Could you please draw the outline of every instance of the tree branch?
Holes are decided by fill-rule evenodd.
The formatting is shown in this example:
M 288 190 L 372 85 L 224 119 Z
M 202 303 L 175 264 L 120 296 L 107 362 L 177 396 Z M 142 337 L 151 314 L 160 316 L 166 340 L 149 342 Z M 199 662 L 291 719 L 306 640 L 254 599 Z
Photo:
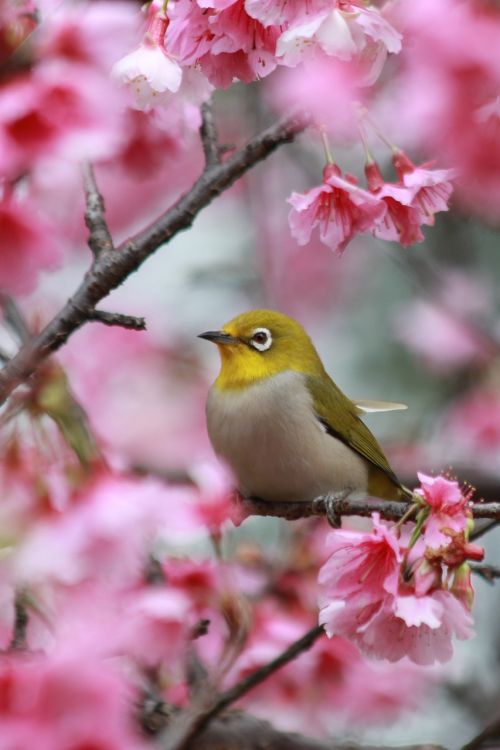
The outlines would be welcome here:
M 5 322 L 17 339 L 19 343 L 24 344 L 31 338 L 31 334 L 23 314 L 15 301 L 8 294 L 1 292 L 0 295 L 0 305 L 3 310 L 4 318 Z
M 293 660 L 301 653 L 309 649 L 324 632 L 323 626 L 317 625 L 292 644 L 276 658 L 252 673 L 231 688 L 219 695 L 206 706 L 189 708 L 181 712 L 171 726 L 167 728 L 161 738 L 164 750 L 187 750 L 193 740 L 208 724 L 212 720 L 231 704 L 238 700 L 250 690 L 258 685 L 283 666 Z
M 0 404 L 4 401 L 16 387 L 30 377 L 44 359 L 63 345 L 71 334 L 88 321 L 97 304 L 118 286 L 154 252 L 179 232 L 189 228 L 200 211 L 257 163 L 267 157 L 281 145 L 292 141 L 297 134 L 305 129 L 307 122 L 295 117 L 290 117 L 274 124 L 250 140 L 247 144 L 224 161 L 205 170 L 189 191 L 151 225 L 125 242 L 114 251 L 102 251 L 95 257 L 91 267 L 77 290 L 61 310 L 38 335 L 25 344 L 0 372 Z
M 220 163 L 220 155 L 217 132 L 213 111 L 213 106 L 211 101 L 203 103 L 201 108 L 202 122 L 200 129 L 200 133 L 205 159 L 206 168 L 208 168 Z
M 500 568 L 496 566 L 485 564 L 471 564 L 470 566 L 472 571 L 491 584 L 495 583 L 496 579 L 500 578 Z
M 493 747 L 490 742 L 495 741 L 495 746 L 497 746 L 498 741 L 500 738 L 500 717 L 496 717 L 477 735 L 469 742 L 463 746 L 461 750 L 478 750 L 484 746 L 482 745 L 489 745 Z
M 86 226 L 89 230 L 89 234 L 88 245 L 96 258 L 101 252 L 108 252 L 114 250 L 114 244 L 105 217 L 105 209 L 104 200 L 97 186 L 92 166 L 90 163 L 86 163 L 82 166 L 86 204 L 86 208 L 84 217 Z
M 87 319 L 90 321 L 97 321 L 109 326 L 118 326 L 129 329 L 136 330 L 146 330 L 146 323 L 144 318 L 128 315 L 100 310 L 93 310 L 88 314 Z
M 189 750 L 345 750 L 388 750 L 390 748 L 357 745 L 351 742 L 338 742 L 333 739 L 321 740 L 305 736 L 296 732 L 289 732 L 277 730 L 268 722 L 242 711 L 232 710 L 217 718 L 190 743 Z M 445 748 L 429 743 L 418 745 L 393 747 L 389 750 L 446 750 Z M 172 715 L 169 711 L 169 706 L 157 706 L 160 721 L 165 718 L 168 722 Z M 159 742 L 158 747 L 165 750 L 165 746 Z
M 241 498 L 241 503 L 244 511 L 249 515 L 272 516 L 279 517 L 291 520 L 318 515 L 319 516 L 327 516 L 327 498 L 322 496 L 311 502 L 270 502 L 255 498 Z M 384 519 L 397 521 L 402 518 L 411 506 L 411 501 L 387 501 L 379 499 L 358 499 L 348 497 L 333 501 L 334 511 L 340 516 L 370 516 L 374 512 L 379 512 Z M 500 519 L 500 502 L 472 503 L 471 510 L 475 519 L 481 518 Z
M 9 646 L 9 650 L 16 651 L 21 651 L 27 649 L 27 631 L 29 620 L 25 595 L 23 591 L 18 591 L 15 596 L 14 607 L 14 626 L 12 639 Z

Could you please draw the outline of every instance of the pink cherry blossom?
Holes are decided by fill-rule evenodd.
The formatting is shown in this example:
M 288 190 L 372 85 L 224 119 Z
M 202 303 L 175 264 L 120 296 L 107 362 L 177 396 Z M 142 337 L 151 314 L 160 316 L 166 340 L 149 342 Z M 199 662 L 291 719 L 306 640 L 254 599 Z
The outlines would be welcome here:
M 460 640 L 470 639 L 474 634 L 472 618 L 468 610 L 450 591 L 437 590 L 423 597 L 409 595 L 396 597 L 392 602 L 387 601 L 370 619 L 355 631 L 354 639 L 363 652 L 370 656 L 395 662 L 406 656 L 415 663 L 421 665 L 430 665 L 437 661 L 446 662 L 452 657 L 453 651 L 451 638 L 452 634 Z
M 379 75 L 388 52 L 398 53 L 401 48 L 401 36 L 380 14 L 374 6 L 367 7 L 352 3 L 344 2 L 333 8 L 324 8 L 315 13 L 301 17 L 299 21 L 284 31 L 278 40 L 276 54 L 283 64 L 293 66 L 299 63 L 303 58 L 316 54 L 317 48 L 327 55 L 336 57 L 342 60 L 350 60 L 355 57 L 365 63 L 365 84 L 372 84 Z
M 35 746 L 41 750 L 63 750 L 70 747 L 105 747 L 110 750 L 144 750 L 147 745 L 133 725 L 133 701 L 137 697 L 136 692 L 110 663 L 81 656 L 76 648 L 70 658 L 48 657 L 39 654 L 3 656 L 0 662 L 0 711 L 2 727 L 2 744 L 6 748 Z
M 340 254 L 356 234 L 372 229 L 383 217 L 387 209 L 385 203 L 369 192 L 359 187 L 354 179 L 348 176 L 343 178 L 337 165 L 327 165 L 324 170 L 323 185 L 310 189 L 306 194 L 292 193 L 288 201 L 293 207 L 289 215 L 289 221 L 292 234 L 300 245 L 307 244 L 314 228 L 318 225 L 321 241 L 327 246 Z
M 326 630 L 329 635 L 344 633 L 334 632 L 330 623 L 337 618 L 338 611 L 343 609 L 343 603 L 352 597 L 355 599 L 356 619 L 360 625 L 363 617 L 369 617 L 390 593 L 394 594 L 396 590 L 402 556 L 396 536 L 374 515 L 374 527 L 372 532 L 367 533 L 342 530 L 331 534 L 328 541 L 332 554 L 320 570 L 318 581 L 323 590 L 320 621 L 326 625 Z
M 473 636 L 471 617 L 465 596 L 457 585 L 457 597 L 449 585 L 450 573 L 463 563 L 468 554 L 480 560 L 482 552 L 473 545 L 468 549 L 463 532 L 459 539 L 443 535 L 443 545 L 436 551 L 431 546 L 435 541 L 435 528 L 424 521 L 423 533 L 410 548 L 411 528 L 400 529 L 381 524 L 377 514 L 373 514 L 374 530 L 368 533 L 339 530 L 329 536 L 332 554 L 320 571 L 320 620 L 329 636 L 336 635 L 344 637 L 356 644 L 363 653 L 376 658 L 397 661 L 406 656 L 419 665 L 447 661 L 452 655 L 452 634 L 462 640 Z M 436 506 L 455 508 L 457 498 L 454 486 L 443 486 L 444 479 L 434 487 Z M 446 523 L 451 517 L 442 515 L 441 522 Z
M 119 123 L 123 103 L 120 95 L 106 78 L 88 66 L 72 64 L 58 60 L 38 64 L 29 74 L 20 74 L 9 80 L 0 90 L 0 173 L 14 178 L 24 170 L 33 168 L 33 163 L 54 155 L 73 160 L 103 158 L 115 153 L 121 139 Z
M 200 534 L 203 527 L 193 511 L 194 496 L 153 479 L 131 477 L 107 471 L 93 477 L 92 481 L 80 488 L 69 509 L 64 513 L 52 515 L 36 524 L 23 538 L 16 557 L 16 577 L 20 580 L 36 584 L 47 582 L 74 585 L 89 579 L 99 578 L 99 571 L 105 568 L 109 585 L 120 586 L 131 579 L 139 579 L 144 563 L 144 553 L 164 528 L 172 538 L 195 533 Z M 169 509 L 175 506 L 176 510 L 172 515 Z
M 13 197 L 4 197 L 0 202 L 0 287 L 3 291 L 13 294 L 29 293 L 35 288 L 40 271 L 54 268 L 61 260 L 61 246 L 57 238 L 56 229 L 40 215 L 34 202 L 28 199 L 18 201 Z
M 117 62 L 113 67 L 112 74 L 124 84 L 129 84 L 133 90 L 138 108 L 145 110 L 168 102 L 171 95 L 179 90 L 182 79 L 182 69 L 164 47 L 165 34 L 169 23 L 167 18 L 159 11 L 150 18 L 147 31 L 143 41 L 138 48 Z
M 372 230 L 373 235 L 384 240 L 395 241 L 405 246 L 424 241 L 425 238 L 420 228 L 422 222 L 421 211 L 413 205 L 415 193 L 414 189 L 393 183 L 385 182 L 376 163 L 372 162 L 364 166 L 369 190 L 386 204 L 387 210 L 382 218 Z
M 273 25 L 282 26 L 313 15 L 331 6 L 332 4 L 331 0 L 245 0 L 245 9 L 250 16 L 258 20 L 265 26 Z
M 87 5 L 58 4 L 57 12 L 48 14 L 43 23 L 43 33 L 39 34 L 36 40 L 38 53 L 42 59 L 63 59 L 69 62 L 93 66 L 107 75 L 112 65 L 140 41 L 139 15 L 137 8 L 122 0 L 97 0 Z
M 459 169 L 460 176 L 456 183 L 459 199 L 478 213 L 497 218 L 500 192 L 499 176 L 500 154 L 497 117 L 484 117 L 484 108 L 493 102 L 498 94 L 500 71 L 497 57 L 486 54 L 494 47 L 500 31 L 500 18 L 496 9 L 486 9 L 476 2 L 456 3 L 451 0 L 423 0 L 418 3 L 394 3 L 394 11 L 400 24 L 405 30 L 405 63 L 399 78 L 399 94 L 394 101 L 394 114 L 401 118 L 401 131 L 412 136 L 413 142 Z
M 244 0 L 234 0 L 226 2 L 179 0 L 168 8 L 170 23 L 166 37 L 166 45 L 171 54 L 176 55 L 183 65 L 198 65 L 214 86 L 226 88 L 235 79 L 247 82 L 269 75 L 276 67 L 275 50 L 280 30 L 273 26 L 265 26 L 246 12 Z
M 420 211 L 422 223 L 430 225 L 434 224 L 434 214 L 440 211 L 448 211 L 448 203 L 453 190 L 450 180 L 456 176 L 456 171 L 451 169 L 443 170 L 428 169 L 426 164 L 417 168 L 404 153 L 400 151 L 395 155 L 393 160 L 396 171 L 403 185 L 415 191 L 413 205 Z
M 425 528 L 425 541 L 428 546 L 437 548 L 450 542 L 443 529 L 450 529 L 457 532 L 465 532 L 472 514 L 469 507 L 470 492 L 463 492 L 457 482 L 441 476 L 432 477 L 419 472 L 418 477 L 422 487 L 416 491 L 421 492 L 425 502 L 431 509 L 431 513 Z

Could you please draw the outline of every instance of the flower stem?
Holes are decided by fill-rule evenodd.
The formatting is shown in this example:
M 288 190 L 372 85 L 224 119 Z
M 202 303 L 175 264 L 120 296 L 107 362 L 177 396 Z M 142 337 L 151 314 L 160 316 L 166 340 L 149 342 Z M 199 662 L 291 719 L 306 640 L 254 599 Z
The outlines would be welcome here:
M 419 503 L 412 503 L 408 509 L 400 519 L 396 523 L 394 528 L 400 528 L 413 514 L 419 507 Z
M 394 154 L 399 152 L 399 148 L 394 144 L 390 141 L 387 138 L 382 131 L 369 114 L 366 109 L 364 112 L 364 118 L 370 125 L 376 134 L 380 139 Z
M 327 136 L 326 132 L 322 127 L 320 131 L 321 132 L 321 136 L 326 160 L 328 164 L 334 164 L 334 162 Z

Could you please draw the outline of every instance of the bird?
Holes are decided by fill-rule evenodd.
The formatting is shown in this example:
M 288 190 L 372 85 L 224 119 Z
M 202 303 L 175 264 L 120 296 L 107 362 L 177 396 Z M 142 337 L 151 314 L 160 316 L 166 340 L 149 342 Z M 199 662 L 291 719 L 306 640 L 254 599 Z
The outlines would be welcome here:
M 221 361 L 221 371 L 209 391 L 206 404 L 207 430 L 215 453 L 227 463 L 235 476 L 239 492 L 243 497 L 271 502 L 312 502 L 322 495 L 336 498 L 359 495 L 391 500 L 407 500 L 412 494 L 399 481 L 376 439 L 360 417 L 361 413 L 404 409 L 407 405 L 388 402 L 350 400 L 327 373 L 312 341 L 300 323 L 279 311 L 260 309 L 242 313 L 217 330 L 206 331 L 198 336 L 217 345 Z

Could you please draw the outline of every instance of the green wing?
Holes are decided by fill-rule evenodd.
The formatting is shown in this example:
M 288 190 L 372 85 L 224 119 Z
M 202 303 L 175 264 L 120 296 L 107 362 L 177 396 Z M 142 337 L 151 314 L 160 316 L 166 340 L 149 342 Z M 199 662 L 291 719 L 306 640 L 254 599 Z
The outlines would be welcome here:
M 329 433 L 349 446 L 386 475 L 393 482 L 399 487 L 399 481 L 391 468 L 381 448 L 373 435 L 358 415 L 356 404 L 346 397 L 325 372 L 321 378 L 311 375 L 306 376 L 307 386 L 312 396 L 316 414 Z

